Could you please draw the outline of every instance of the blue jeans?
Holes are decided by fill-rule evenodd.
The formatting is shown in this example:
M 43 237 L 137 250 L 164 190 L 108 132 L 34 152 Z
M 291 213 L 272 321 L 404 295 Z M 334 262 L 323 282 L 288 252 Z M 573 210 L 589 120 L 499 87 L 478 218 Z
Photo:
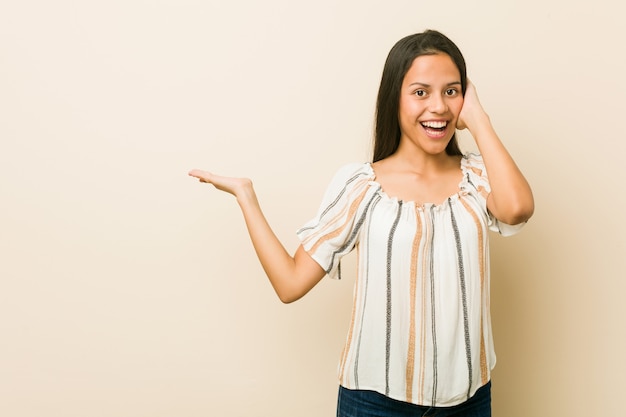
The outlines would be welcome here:
M 456 406 L 448 407 L 431 407 L 421 406 L 392 399 L 374 391 L 360 390 L 350 390 L 340 386 L 338 398 L 337 417 L 491 417 L 491 383 L 489 382 L 478 390 L 469 400 Z

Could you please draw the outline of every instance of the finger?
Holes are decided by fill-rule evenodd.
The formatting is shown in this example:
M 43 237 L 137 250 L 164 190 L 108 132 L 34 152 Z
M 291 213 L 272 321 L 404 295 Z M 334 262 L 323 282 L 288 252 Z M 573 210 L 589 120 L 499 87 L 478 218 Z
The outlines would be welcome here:
M 203 171 L 197 169 L 193 169 L 188 172 L 188 175 L 196 177 L 199 177 Z
M 189 171 L 188 175 L 191 176 L 198 178 L 209 178 L 211 175 L 211 173 L 209 172 L 196 169 L 191 169 L 193 170 Z

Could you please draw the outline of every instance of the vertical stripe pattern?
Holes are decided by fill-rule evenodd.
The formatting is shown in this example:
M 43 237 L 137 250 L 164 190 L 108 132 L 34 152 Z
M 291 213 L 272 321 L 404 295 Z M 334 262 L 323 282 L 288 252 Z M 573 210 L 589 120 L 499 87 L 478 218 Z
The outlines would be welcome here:
M 392 281 L 391 277 L 392 267 L 393 238 L 402 212 L 402 201 L 398 201 L 397 213 L 389 234 L 387 246 L 386 283 L 387 283 L 386 294 L 386 351 L 385 362 L 386 366 L 385 373 L 385 395 L 389 395 L 389 384 L 390 362 L 392 335 Z
M 417 289 L 418 257 L 418 251 L 422 233 L 421 220 L 419 213 L 416 213 L 416 221 L 417 219 L 416 231 L 412 246 L 411 253 L 410 280 L 410 287 L 409 331 L 409 335 L 406 372 L 406 402 L 412 402 L 413 396 L 413 388 L 415 373 L 416 335 L 416 319 Z
M 470 398 L 473 373 L 472 357 L 471 348 L 471 344 L 469 329 L 469 324 L 467 300 L 467 291 L 465 279 L 465 274 L 462 249 L 460 235 L 453 208 L 450 199 L 448 199 L 448 204 L 450 208 L 450 216 L 456 244 L 459 283 L 461 291 L 461 295 L 463 316 L 463 323 L 466 355 L 468 371 L 468 389 L 467 398 Z
M 461 200 L 461 202 L 468 213 L 472 216 L 476 229 L 478 242 L 477 242 L 479 266 L 480 288 L 481 299 L 485 299 L 487 295 L 485 292 L 485 244 L 483 229 L 477 214 L 476 214 L 465 200 Z M 486 345 L 484 331 L 484 315 L 488 310 L 489 306 L 487 301 L 486 305 L 481 309 L 480 326 L 480 364 L 481 382 L 483 385 L 489 382 L 489 372 L 486 355 Z
M 357 250 L 352 310 L 345 343 L 338 368 L 340 384 L 346 388 L 374 390 L 391 398 L 421 405 L 445 407 L 458 404 L 471 396 L 489 380 L 495 360 L 489 306 L 488 229 L 508 236 L 521 228 L 500 223 L 486 210 L 490 188 L 483 161 L 479 155 L 470 154 L 461 158 L 459 191 L 440 204 L 418 204 L 389 196 L 382 190 L 371 164 L 350 164 L 341 168 L 329 185 L 317 214 L 298 231 L 302 246 L 331 278 L 340 278 L 340 259 L 353 249 Z
M 433 242 L 435 237 L 434 228 L 434 218 L 433 213 L 434 207 L 430 207 L 431 234 L 431 253 L 429 257 L 430 293 L 431 316 L 430 317 L 431 322 L 432 340 L 432 399 L 430 405 L 435 406 L 438 404 L 437 399 L 438 371 L 437 366 L 437 339 L 436 316 L 435 278 L 434 275 L 434 261 L 435 257 L 434 250 L 434 246 Z
M 428 318 L 429 320 L 428 311 L 429 302 L 428 295 L 429 281 L 428 263 L 422 261 L 420 271 L 421 289 L 420 328 L 420 356 L 418 396 L 417 401 L 418 404 L 424 404 L 426 395 L 425 389 L 427 370 L 427 355 L 426 351 L 428 342 Z M 422 235 L 423 247 L 420 251 L 421 258 L 425 260 L 430 252 L 430 246 L 432 231 L 432 226 L 429 222 L 423 221 L 424 227 L 424 232 Z M 418 210 L 416 214 L 421 219 L 421 210 Z

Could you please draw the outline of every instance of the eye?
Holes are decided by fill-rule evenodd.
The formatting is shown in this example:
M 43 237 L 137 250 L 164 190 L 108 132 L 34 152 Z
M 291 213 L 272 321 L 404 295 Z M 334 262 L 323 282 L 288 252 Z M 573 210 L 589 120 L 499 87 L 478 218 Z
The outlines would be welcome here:
M 426 92 L 426 91 L 422 89 L 415 90 L 413 94 L 419 97 L 425 97 L 427 93 Z
M 458 90 L 454 88 L 450 88 L 451 89 L 447 89 L 445 92 L 446 95 L 452 97 L 456 96 L 458 94 Z

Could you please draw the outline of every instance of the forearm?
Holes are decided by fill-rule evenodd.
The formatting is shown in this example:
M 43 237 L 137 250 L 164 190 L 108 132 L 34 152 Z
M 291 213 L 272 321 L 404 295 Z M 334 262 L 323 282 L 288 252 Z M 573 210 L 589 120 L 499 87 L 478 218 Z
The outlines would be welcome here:
M 251 185 L 237 195 L 237 202 L 241 208 L 252 243 L 261 264 L 279 298 L 286 303 L 294 301 L 300 298 L 310 290 L 324 275 L 323 271 L 304 251 L 298 251 L 295 256 L 290 255 L 272 230 L 261 209 L 253 189 Z
M 293 257 L 287 252 L 270 227 L 262 212 L 250 180 L 246 178 L 226 177 L 214 174 L 208 171 L 193 169 L 188 174 L 193 177 L 198 178 L 200 182 L 211 184 L 219 190 L 226 192 L 235 196 L 241 209 L 254 247 L 260 261 L 271 283 L 280 299 L 285 303 L 295 301 L 305 294 L 322 279 L 325 274 L 324 270 L 300 246 Z
M 518 224 L 527 220 L 532 216 L 534 209 L 534 201 L 531 189 L 527 181 L 496 133 L 487 114 L 483 112 L 467 125 L 477 144 L 484 161 L 489 178 L 491 193 L 488 200 L 488 206 L 493 215 L 502 222 L 510 224 Z

